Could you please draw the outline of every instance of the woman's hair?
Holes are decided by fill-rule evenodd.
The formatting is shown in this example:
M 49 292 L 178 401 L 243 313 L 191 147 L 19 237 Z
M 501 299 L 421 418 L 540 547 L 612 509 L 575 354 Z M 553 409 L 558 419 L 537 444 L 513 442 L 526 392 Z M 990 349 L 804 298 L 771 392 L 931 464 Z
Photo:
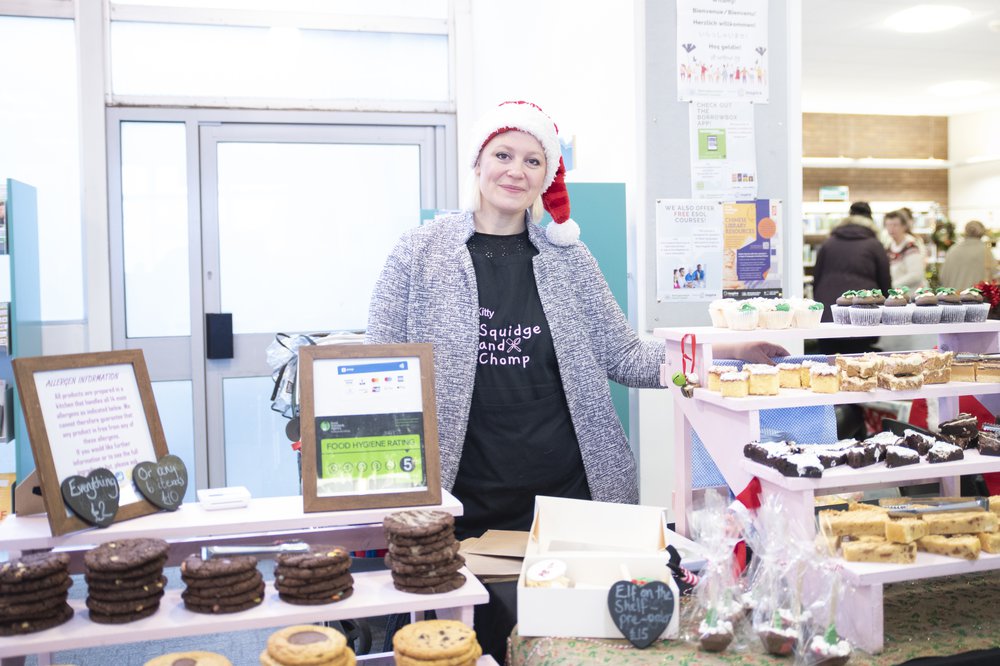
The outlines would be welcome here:
M 964 232 L 965 236 L 975 238 L 981 238 L 986 232 L 985 226 L 980 221 L 972 220 L 965 225 Z
M 901 223 L 905 232 L 909 233 L 911 229 L 910 223 L 912 218 L 907 215 L 903 209 L 899 209 L 885 214 L 882 222 L 891 218 L 898 219 Z
M 479 179 L 476 175 L 475 168 L 469 170 L 463 191 L 462 204 L 462 209 L 474 213 L 481 208 L 481 192 L 479 184 Z M 530 207 L 531 220 L 536 223 L 540 222 L 545 212 L 541 194 Z

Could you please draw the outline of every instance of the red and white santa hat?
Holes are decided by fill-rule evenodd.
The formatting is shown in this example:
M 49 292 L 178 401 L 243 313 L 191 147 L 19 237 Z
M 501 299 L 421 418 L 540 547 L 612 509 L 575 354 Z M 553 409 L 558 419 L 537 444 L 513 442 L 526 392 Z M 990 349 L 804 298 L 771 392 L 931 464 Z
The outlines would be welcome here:
M 543 183 L 542 205 L 554 220 L 546 227 L 546 237 L 556 245 L 567 246 L 579 241 L 580 231 L 578 224 L 570 218 L 570 203 L 565 183 L 565 167 L 562 159 L 557 126 L 539 107 L 532 103 L 523 101 L 510 101 L 502 103 L 485 114 L 474 126 L 472 134 L 474 145 L 471 167 L 475 168 L 483 147 L 496 136 L 508 131 L 518 130 L 534 136 L 541 143 L 546 159 L 546 174 Z

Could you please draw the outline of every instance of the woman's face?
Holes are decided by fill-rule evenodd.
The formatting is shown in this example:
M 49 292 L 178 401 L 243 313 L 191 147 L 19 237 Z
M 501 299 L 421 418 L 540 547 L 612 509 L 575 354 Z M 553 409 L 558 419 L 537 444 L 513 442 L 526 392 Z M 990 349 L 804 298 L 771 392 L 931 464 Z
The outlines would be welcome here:
M 475 171 L 478 178 L 481 196 L 481 209 L 486 212 L 494 212 L 506 215 L 522 215 L 540 195 L 546 172 L 546 161 L 544 151 L 539 141 L 529 134 L 519 131 L 509 131 L 494 137 L 482 150 Z
M 884 225 L 886 230 L 890 237 L 897 241 L 901 240 L 906 235 L 906 229 L 903 223 L 903 221 L 895 217 L 886 217 L 884 220 Z

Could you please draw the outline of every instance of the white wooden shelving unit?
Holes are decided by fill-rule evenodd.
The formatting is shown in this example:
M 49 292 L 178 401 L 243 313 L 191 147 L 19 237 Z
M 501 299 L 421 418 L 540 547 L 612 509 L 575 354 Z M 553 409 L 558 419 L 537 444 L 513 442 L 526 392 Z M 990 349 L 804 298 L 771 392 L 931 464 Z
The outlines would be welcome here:
M 340 602 L 315 606 L 297 606 L 281 601 L 269 581 L 262 605 L 246 611 L 225 615 L 204 615 L 185 610 L 179 590 L 168 589 L 157 612 L 148 618 L 123 625 L 104 625 L 90 622 L 84 600 L 70 600 L 76 612 L 68 623 L 34 634 L 0 638 L 0 661 L 4 666 L 22 663 L 24 655 L 39 654 L 39 664 L 47 664 L 51 652 L 175 637 L 265 628 L 296 624 L 435 610 L 440 618 L 457 619 L 471 626 L 473 606 L 487 602 L 488 592 L 470 571 L 462 569 L 467 583 L 453 592 L 427 595 L 406 593 L 395 590 L 388 570 L 355 574 L 354 595 Z M 246 508 L 207 512 L 197 503 L 184 504 L 175 512 L 162 512 L 114 524 L 105 529 L 94 529 L 52 537 L 45 515 L 12 516 L 0 524 L 0 544 L 10 554 L 37 549 L 82 550 L 113 539 L 156 536 L 171 542 L 172 550 L 184 553 L 197 552 L 194 544 L 219 539 L 263 543 L 278 536 L 320 537 L 329 544 L 331 534 L 349 538 L 354 531 L 370 531 L 375 524 L 380 532 L 384 516 L 400 509 L 376 509 L 332 512 L 304 513 L 301 496 L 253 499 Z M 461 516 L 462 506 L 453 496 L 443 490 L 442 505 L 429 507 Z M 388 655 L 362 655 L 358 660 L 373 664 L 392 663 Z
M 1000 411 L 1000 383 L 951 382 L 910 391 L 841 392 L 821 395 L 807 390 L 781 389 L 778 396 L 735 398 L 724 398 L 705 389 L 695 389 L 693 399 L 684 398 L 676 387 L 672 388 L 674 408 L 675 485 L 674 514 L 678 532 L 688 535 L 687 514 L 691 504 L 691 434 L 696 431 L 731 489 L 739 494 L 756 476 L 765 496 L 778 496 L 804 534 L 815 534 L 814 497 L 848 490 L 907 485 L 917 482 L 940 481 L 943 495 L 958 495 L 960 475 L 1000 471 L 1000 457 L 981 456 L 977 451 L 967 451 L 964 460 L 935 464 L 925 463 L 890 469 L 882 463 L 860 469 L 840 468 L 825 470 L 821 479 L 787 478 L 775 470 L 753 462 L 742 456 L 743 445 L 760 438 L 760 410 L 766 409 L 922 398 L 938 400 L 941 421 L 957 415 L 959 395 L 975 395 L 993 413 Z M 1000 321 L 978 323 L 861 327 L 821 324 L 820 328 L 742 331 L 703 327 L 654 329 L 654 335 L 665 341 L 667 361 L 661 374 L 662 383 L 668 386 L 670 374 L 681 369 L 681 342 L 685 335 L 693 334 L 696 348 L 696 372 L 703 378 L 712 362 L 712 344 L 765 340 L 777 343 L 821 338 L 937 334 L 939 349 L 983 353 L 1000 352 Z M 1000 569 L 1000 556 L 985 554 L 973 562 L 919 552 L 915 565 L 842 563 L 846 575 L 858 588 L 846 601 L 843 611 L 851 617 L 853 630 L 842 632 L 861 648 L 873 653 L 883 648 L 882 591 L 885 583 Z

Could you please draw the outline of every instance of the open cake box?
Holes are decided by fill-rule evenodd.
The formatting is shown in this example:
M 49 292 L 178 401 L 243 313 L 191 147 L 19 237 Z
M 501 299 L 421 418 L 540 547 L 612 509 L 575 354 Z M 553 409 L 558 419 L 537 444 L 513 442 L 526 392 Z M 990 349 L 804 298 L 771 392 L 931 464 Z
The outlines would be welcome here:
M 693 542 L 666 528 L 665 510 L 659 507 L 607 503 L 538 496 L 535 505 L 535 514 L 518 583 L 518 634 L 524 636 L 621 638 L 622 634 L 612 621 L 607 602 L 609 589 L 616 581 L 644 578 L 663 581 L 669 585 L 675 597 L 675 612 L 661 638 L 676 638 L 679 630 L 679 602 L 676 585 L 667 564 L 670 558 L 665 548 L 669 543 L 679 550 L 685 568 L 700 568 Z M 534 563 L 547 559 L 555 559 L 566 563 L 566 576 L 572 581 L 573 587 L 526 587 L 526 574 Z

